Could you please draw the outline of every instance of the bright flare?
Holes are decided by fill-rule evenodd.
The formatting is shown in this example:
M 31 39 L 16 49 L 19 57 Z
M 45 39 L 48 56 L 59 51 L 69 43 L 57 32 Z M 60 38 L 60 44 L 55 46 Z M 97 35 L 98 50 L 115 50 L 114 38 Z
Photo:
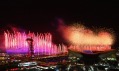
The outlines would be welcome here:
M 81 26 L 82 27 L 78 26 L 79 27 L 75 26 L 67 26 L 69 27 L 65 27 L 65 29 L 63 33 L 66 40 L 68 40 L 71 44 L 76 45 L 112 45 L 114 42 L 114 36 L 110 33 L 102 31 L 101 31 L 98 33 L 97 34 L 92 31 Z

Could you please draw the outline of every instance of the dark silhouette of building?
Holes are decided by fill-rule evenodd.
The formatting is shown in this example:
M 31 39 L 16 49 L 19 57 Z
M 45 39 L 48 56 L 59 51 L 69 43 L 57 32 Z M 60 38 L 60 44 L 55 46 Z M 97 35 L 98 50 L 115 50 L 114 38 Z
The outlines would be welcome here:
M 33 45 L 33 41 L 32 36 L 31 38 L 27 38 L 26 41 L 28 42 L 30 50 L 29 53 L 30 53 L 30 57 L 33 57 L 34 55 L 34 50 Z

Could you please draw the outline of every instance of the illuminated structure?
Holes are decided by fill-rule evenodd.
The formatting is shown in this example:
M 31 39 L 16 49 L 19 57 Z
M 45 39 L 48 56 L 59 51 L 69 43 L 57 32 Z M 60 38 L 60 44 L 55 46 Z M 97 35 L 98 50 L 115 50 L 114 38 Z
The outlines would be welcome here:
M 30 55 L 31 57 L 34 56 L 34 50 L 33 45 L 33 41 L 32 36 L 31 38 L 27 38 L 26 41 L 28 42 L 30 50 Z
M 70 46 L 69 49 L 77 52 L 84 52 L 85 53 L 87 51 L 99 52 L 100 51 L 101 52 L 111 50 L 111 46 L 107 45 L 86 45 L 88 46 L 84 45 L 79 45 L 75 46 Z M 89 54 L 91 54 L 90 52 Z

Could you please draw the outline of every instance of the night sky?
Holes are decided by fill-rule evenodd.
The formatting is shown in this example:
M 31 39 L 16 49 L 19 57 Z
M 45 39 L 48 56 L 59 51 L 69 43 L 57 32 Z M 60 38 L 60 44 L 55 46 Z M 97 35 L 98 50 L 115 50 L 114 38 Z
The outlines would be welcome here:
M 14 26 L 21 29 L 22 30 L 29 30 L 35 32 L 49 32 L 53 33 L 53 35 L 56 40 L 57 41 L 62 42 L 57 38 L 60 38 L 59 34 L 55 31 L 58 26 L 57 19 L 61 19 L 64 20 L 65 24 L 69 25 L 75 22 L 79 22 L 83 23 L 86 27 L 92 28 L 94 27 L 101 28 L 99 27 L 103 28 L 106 27 L 104 28 L 112 29 L 114 32 L 116 36 L 116 41 L 114 45 L 116 47 L 118 47 L 119 46 L 118 42 L 119 40 L 118 35 L 119 37 L 119 25 L 118 16 L 119 18 L 118 4 L 112 4 L 112 2 L 108 3 L 104 3 L 94 2 L 96 3 L 88 2 L 67 2 L 63 3 L 58 1 L 54 3 L 52 2 L 34 2 L 28 1 L 30 2 L 5 2 L 0 4 L 0 26 L 1 32 L 4 30 L 8 29 L 10 26 Z

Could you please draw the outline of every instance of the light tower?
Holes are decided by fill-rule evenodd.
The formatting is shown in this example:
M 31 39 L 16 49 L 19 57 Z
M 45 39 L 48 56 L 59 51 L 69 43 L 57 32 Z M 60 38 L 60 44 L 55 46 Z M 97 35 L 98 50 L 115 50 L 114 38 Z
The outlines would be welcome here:
M 33 45 L 33 41 L 32 36 L 31 38 L 27 38 L 26 40 L 28 43 L 29 47 L 30 51 L 29 49 L 30 55 L 30 57 L 33 57 L 34 55 L 34 50 Z

